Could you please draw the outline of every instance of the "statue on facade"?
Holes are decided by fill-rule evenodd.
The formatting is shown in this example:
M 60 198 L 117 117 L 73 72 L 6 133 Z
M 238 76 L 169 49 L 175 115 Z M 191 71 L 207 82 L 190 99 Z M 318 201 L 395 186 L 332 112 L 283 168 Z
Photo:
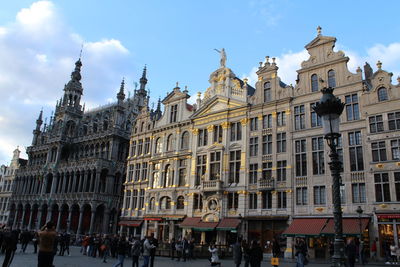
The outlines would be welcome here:
M 217 49 L 213 49 L 215 50 L 219 53 L 221 57 L 220 62 L 220 66 L 221 68 L 225 68 L 226 58 L 226 54 L 224 48 L 222 48 L 221 51 Z

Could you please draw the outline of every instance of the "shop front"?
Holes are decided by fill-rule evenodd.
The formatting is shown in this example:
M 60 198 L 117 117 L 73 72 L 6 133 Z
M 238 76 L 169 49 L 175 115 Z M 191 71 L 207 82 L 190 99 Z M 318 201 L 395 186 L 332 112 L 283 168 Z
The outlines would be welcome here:
M 400 214 L 396 214 L 385 213 L 381 214 L 376 214 L 378 225 L 379 242 L 380 248 L 380 257 L 385 257 L 383 248 L 382 250 L 382 245 L 386 242 L 390 244 L 394 243 L 397 247 L 398 246 L 400 245 Z
M 194 239 L 196 244 L 197 243 L 202 245 L 209 244 L 212 242 L 217 243 L 217 238 L 216 228 L 219 222 L 208 222 L 204 221 L 199 217 L 187 217 L 180 225 L 181 228 L 184 229 L 183 233 L 186 238 Z
M 122 231 L 120 232 L 125 233 L 129 236 L 132 236 L 141 235 L 141 229 L 143 222 L 143 220 L 123 220 L 118 223 L 122 230 Z
M 227 246 L 229 246 L 235 243 L 238 239 L 238 229 L 241 223 L 240 219 L 236 218 L 223 218 L 218 224 L 216 228 L 219 242 L 219 244 Z
M 182 234 L 182 232 L 178 225 L 183 221 L 184 216 L 172 215 L 164 215 L 162 216 L 153 216 L 144 218 L 145 222 L 145 231 L 144 235 L 148 236 L 153 234 L 157 238 L 160 243 L 169 243 L 172 238 L 178 239 Z

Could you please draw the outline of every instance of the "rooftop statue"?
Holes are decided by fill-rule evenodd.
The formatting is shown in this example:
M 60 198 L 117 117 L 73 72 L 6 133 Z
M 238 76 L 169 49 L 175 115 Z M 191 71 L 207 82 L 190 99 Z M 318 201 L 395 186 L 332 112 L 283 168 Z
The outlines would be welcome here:
M 221 57 L 220 62 L 220 66 L 221 68 L 225 68 L 226 58 L 226 54 L 224 49 L 223 47 L 221 51 L 217 50 L 219 49 L 213 49 L 215 50 L 219 53 Z

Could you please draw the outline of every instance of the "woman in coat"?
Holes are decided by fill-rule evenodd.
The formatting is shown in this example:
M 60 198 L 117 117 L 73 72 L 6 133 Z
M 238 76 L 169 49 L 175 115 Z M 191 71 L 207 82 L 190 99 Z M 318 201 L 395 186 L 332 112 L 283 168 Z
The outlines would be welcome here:
M 256 240 L 253 240 L 252 243 L 250 250 L 249 256 L 250 258 L 250 266 L 253 267 L 259 267 L 261 266 L 261 262 L 263 259 L 263 253 L 262 249 Z
M 211 266 L 221 266 L 221 262 L 220 264 L 218 254 L 218 249 L 214 246 L 216 245 L 212 243 L 209 248 L 209 252 L 211 253 L 211 259 L 210 257 Z

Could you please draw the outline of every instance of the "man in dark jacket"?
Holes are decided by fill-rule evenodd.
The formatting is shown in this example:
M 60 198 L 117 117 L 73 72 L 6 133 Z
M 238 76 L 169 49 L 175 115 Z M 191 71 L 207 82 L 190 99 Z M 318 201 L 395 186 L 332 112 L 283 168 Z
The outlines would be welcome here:
M 263 253 L 262 249 L 256 240 L 253 240 L 252 243 L 250 250 L 250 266 L 253 267 L 260 267 L 262 259 L 263 259 Z
M 3 243 L 4 248 L 5 246 L 5 257 L 3 263 L 3 267 L 7 267 L 11 265 L 16 249 L 17 251 L 18 235 L 18 231 L 14 230 L 10 232 L 8 229 L 4 234 Z
M 123 266 L 124 260 L 128 251 L 129 245 L 130 244 L 126 241 L 126 237 L 122 236 L 121 237 L 118 242 L 117 246 L 118 262 L 112 267 Z
M 132 251 L 131 249 L 132 257 L 132 267 L 139 267 L 139 258 L 141 251 L 141 245 L 142 245 L 139 239 L 141 238 L 137 236 L 136 236 L 133 241 L 132 244 Z
M 355 266 L 355 262 L 357 253 L 357 249 L 354 240 L 350 240 L 347 245 L 346 248 L 346 253 L 349 266 L 349 267 L 353 267 Z
M 241 265 L 242 257 L 242 247 L 241 242 L 242 244 L 242 238 L 238 238 L 236 243 L 233 246 L 233 259 L 236 267 L 239 267 Z
M 151 234 L 150 243 L 153 247 L 154 246 L 150 251 L 150 267 L 154 267 L 154 261 L 156 250 L 158 246 L 158 240 L 154 237 L 154 233 Z

